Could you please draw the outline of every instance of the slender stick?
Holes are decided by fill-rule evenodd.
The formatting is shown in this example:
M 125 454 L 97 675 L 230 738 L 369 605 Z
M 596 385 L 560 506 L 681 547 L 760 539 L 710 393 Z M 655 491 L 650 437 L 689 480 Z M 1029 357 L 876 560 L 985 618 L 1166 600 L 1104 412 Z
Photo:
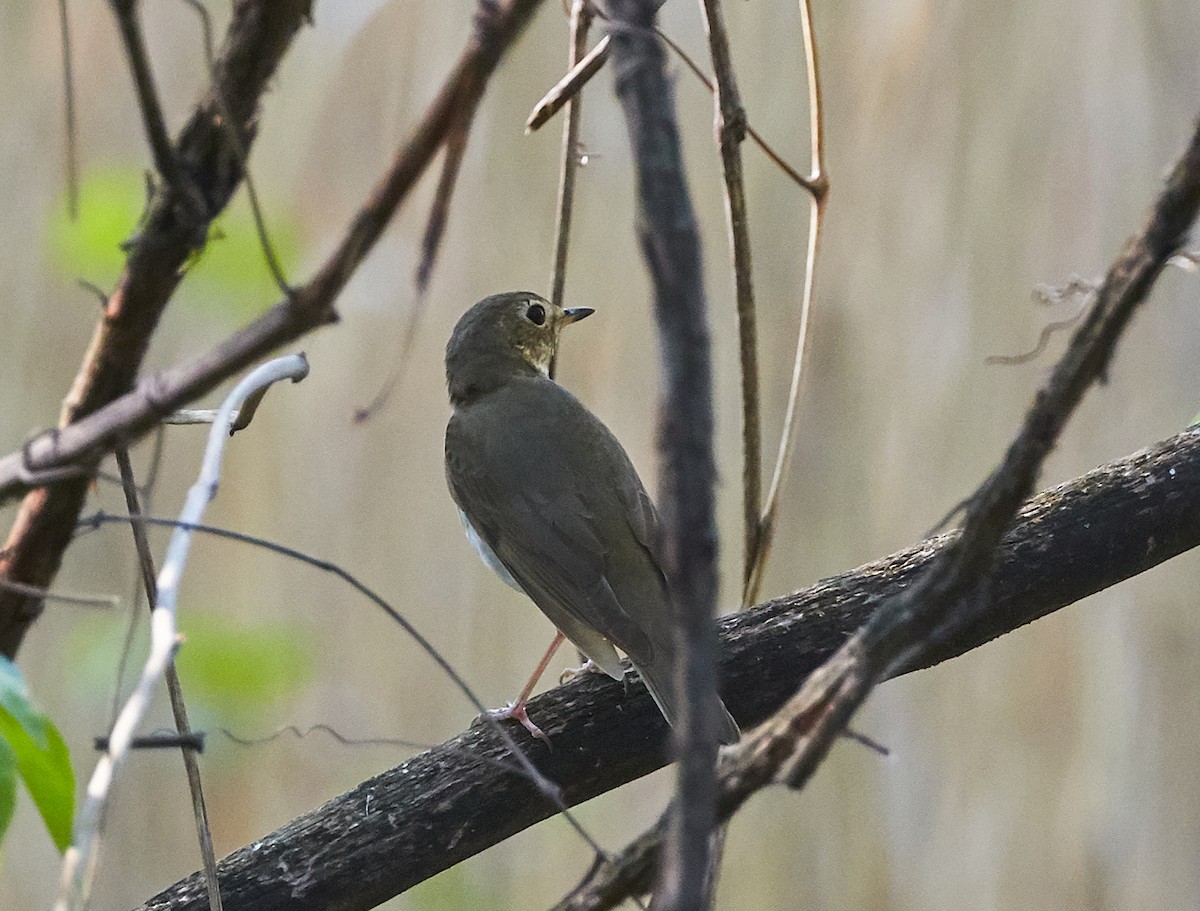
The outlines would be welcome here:
M 181 193 L 184 189 L 184 178 L 169 137 L 145 46 L 137 8 L 137 0 L 111 0 L 118 23 L 134 79 L 147 142 L 153 156 L 156 170 L 172 188 Z
M 547 122 L 596 74 L 609 58 L 611 35 L 605 35 L 588 54 L 553 87 L 534 107 L 527 121 L 527 132 L 535 131 Z M 819 190 L 775 151 L 747 119 L 745 124 L 746 134 L 775 165 L 790 179 L 807 192 L 816 194 Z M 711 93 L 715 92 L 714 84 L 689 54 L 660 27 L 655 25 L 654 32 L 685 64 L 689 70 Z
M 743 592 L 743 607 L 748 606 L 756 600 L 773 540 L 781 490 L 791 463 L 793 453 L 799 394 L 810 320 L 816 261 L 829 183 L 824 161 L 824 117 L 818 65 L 817 48 L 813 30 L 810 0 L 800 0 L 800 8 L 809 95 L 811 171 L 806 183 L 810 191 L 810 214 L 800 312 L 800 323 L 787 406 L 773 473 L 759 525 L 755 558 Z
M 177 731 L 181 742 L 180 746 L 191 797 L 210 911 L 223 911 L 213 843 L 196 752 L 184 744 L 193 734 L 189 721 L 181 683 L 173 657 L 168 663 L 164 674 Z M 148 606 L 151 617 L 157 605 L 158 591 L 154 564 L 144 523 L 133 521 L 130 526 L 134 540 Z M 131 460 L 127 449 L 121 446 L 114 451 L 129 514 L 136 518 L 143 514 Z M 238 420 L 236 412 L 230 415 L 231 425 Z
M 756 316 L 752 277 L 752 262 L 741 148 L 746 132 L 746 116 L 737 86 L 729 42 L 720 0 L 700 0 L 712 58 L 716 90 L 714 98 L 716 139 L 720 152 L 725 188 L 724 198 L 736 289 L 743 421 L 743 504 L 744 538 L 743 589 L 748 583 L 757 559 L 761 504 L 761 431 Z
M 73 221 L 78 217 L 79 207 L 79 188 L 77 122 L 75 107 L 75 96 L 71 32 L 67 4 L 67 0 L 58 0 L 58 5 L 64 88 L 64 124 L 66 155 L 67 207 L 69 217 Z
M 240 126 L 236 121 L 224 96 L 217 75 L 217 63 L 214 51 L 213 30 L 210 16 L 204 4 L 198 0 L 183 0 L 196 13 L 201 23 L 205 59 L 212 82 L 213 97 L 225 127 L 228 140 L 240 168 L 259 242 L 266 264 L 278 289 L 286 295 L 290 294 L 290 287 L 269 236 L 265 218 L 254 181 L 249 169 L 247 142 L 243 140 Z
M 526 132 L 531 133 L 537 130 L 547 122 L 568 102 L 579 92 L 582 88 L 603 66 L 608 58 L 610 36 L 605 35 L 592 50 L 576 62 L 563 78 L 550 89 L 546 94 L 533 108 L 526 122 Z M 589 14 L 594 15 L 594 10 L 589 9 Z
M 414 290 L 411 304 L 389 374 L 368 404 L 355 409 L 352 420 L 357 424 L 367 421 L 386 404 L 403 379 L 427 302 L 429 284 L 440 250 L 449 216 L 450 207 L 467 146 L 470 130 L 480 94 L 474 94 L 476 87 L 481 94 L 483 86 L 472 83 L 464 91 L 461 111 L 445 136 L 442 168 L 422 239 L 421 256 L 414 274 Z M 473 94 L 465 95 L 469 89 Z
M 582 112 L 580 95 L 577 91 L 566 102 L 566 115 L 563 126 L 555 228 L 555 249 L 550 281 L 550 302 L 560 308 L 564 303 L 566 274 L 576 179 L 579 162 L 579 137 Z M 585 55 L 589 29 L 594 15 L 590 0 L 573 0 L 570 17 L 570 33 L 568 67 L 573 71 Z M 557 352 L 549 367 L 549 374 L 552 379 L 556 372 Z

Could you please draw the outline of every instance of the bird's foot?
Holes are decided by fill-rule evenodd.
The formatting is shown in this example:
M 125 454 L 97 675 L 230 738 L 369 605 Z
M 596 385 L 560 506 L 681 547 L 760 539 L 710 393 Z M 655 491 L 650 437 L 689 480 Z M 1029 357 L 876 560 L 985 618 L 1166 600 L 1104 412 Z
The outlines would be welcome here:
M 486 711 L 479 717 L 496 721 L 502 721 L 512 719 L 517 721 L 534 737 L 550 745 L 550 739 L 538 726 L 529 719 L 526 709 L 526 704 L 523 699 L 516 702 L 511 702 L 505 707 Z
M 603 669 L 589 658 L 585 663 L 578 667 L 564 669 L 560 675 L 559 680 L 559 684 L 566 684 L 588 673 L 604 673 Z

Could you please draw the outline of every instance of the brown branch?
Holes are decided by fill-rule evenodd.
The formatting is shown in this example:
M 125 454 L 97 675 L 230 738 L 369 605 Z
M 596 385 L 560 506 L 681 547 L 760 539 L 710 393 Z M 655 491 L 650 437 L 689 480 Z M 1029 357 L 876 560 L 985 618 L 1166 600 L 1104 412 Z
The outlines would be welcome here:
M 294 909 L 364 909 L 393 896 L 554 814 L 554 808 L 525 777 L 505 767 L 513 761 L 492 731 L 478 726 L 365 782 L 225 858 L 219 867 L 227 911 Z M 950 659 L 1200 545 L 1200 426 L 1044 492 L 1027 504 L 1003 541 L 989 589 L 989 610 L 948 637 L 923 663 L 927 666 Z M 949 533 L 722 620 L 722 693 L 744 727 L 765 719 L 889 597 L 915 583 L 952 543 Z M 575 805 L 660 768 L 667 760 L 667 728 L 643 687 L 624 692 L 622 685 L 593 674 L 535 697 L 531 709 L 554 738 L 553 752 L 530 740 L 529 752 L 542 772 L 561 784 L 568 804 Z M 181 881 L 147 903 L 142 911 L 203 911 L 205 899 L 198 875 Z M 630 875 L 632 866 L 604 867 Z
M 1005 551 L 997 549 L 1020 505 L 1032 492 L 1040 467 L 1085 391 L 1104 375 L 1122 332 L 1160 273 L 1183 243 L 1200 207 L 1200 123 L 1188 147 L 1172 171 L 1140 234 L 1130 237 L 1096 293 L 1095 304 L 1048 381 L 1036 398 L 1003 460 L 969 500 L 963 526 L 911 584 L 883 600 L 874 613 L 767 723 L 722 756 L 720 817 L 727 820 L 755 791 L 776 780 L 798 789 L 808 781 L 848 721 L 876 685 L 891 676 L 939 660 L 947 644 L 982 623 L 996 622 L 995 588 L 1005 572 Z M 616 860 L 596 866 L 575 893 L 598 897 L 570 907 L 597 909 L 610 907 L 613 899 L 645 889 L 644 872 L 659 867 L 669 815 L 665 812 L 656 825 Z M 1094 566 L 1105 544 L 1097 540 L 1097 554 L 1087 555 L 1088 566 Z M 1116 521 L 1132 522 L 1134 517 L 1122 512 Z M 1151 537 L 1141 539 L 1149 549 L 1158 545 Z M 1173 485 L 1170 469 L 1163 477 Z
M 809 217 L 798 335 L 787 405 L 774 468 L 758 530 L 755 558 L 744 589 L 742 602 L 745 607 L 756 600 L 773 540 L 780 496 L 792 460 L 799 396 L 810 320 L 817 256 L 829 186 L 824 153 L 824 106 L 819 76 L 818 53 L 812 19 L 811 0 L 799 0 L 809 101 L 811 174 L 804 183 L 810 194 Z
M 250 138 L 260 95 L 309 11 L 310 0 L 279 2 L 240 0 L 235 6 L 217 70 L 218 79 L 196 107 L 171 156 L 186 176 L 187 192 L 168 181 L 156 191 L 140 234 L 133 239 L 123 275 L 108 299 L 83 363 L 63 406 L 59 425 L 65 429 L 113 402 L 131 389 L 155 327 L 179 280 L 185 260 L 204 243 L 209 223 L 224 207 L 239 184 L 241 174 L 231 153 L 226 132 L 219 123 L 217 97 L 221 96 Z M 84 471 L 54 486 L 29 492 L 22 504 L 0 556 L 0 578 L 47 587 L 57 571 L 87 493 L 94 458 Z M 41 610 L 41 601 L 0 590 L 0 653 L 14 655 L 28 626 Z M 18 460 L 16 477 L 28 477 Z M 114 433 L 108 450 L 121 441 Z M 32 456 L 36 442 L 26 450 Z
M 594 48 L 576 62 L 562 79 L 551 88 L 546 94 L 533 108 L 526 122 L 526 132 L 531 133 L 539 129 L 564 107 L 603 66 L 608 58 L 610 36 L 605 35 Z
M 187 744 L 197 736 L 191 730 L 181 682 L 173 657 L 168 663 L 164 673 L 190 793 L 203 867 L 205 888 L 209 911 L 223 911 L 216 864 L 216 860 L 196 751 Z M 153 612 L 157 604 L 157 576 L 144 523 L 133 521 L 130 525 L 149 611 Z M 138 517 L 142 515 L 141 503 L 130 457 L 126 448 L 117 448 L 115 454 L 129 516 Z
M 545 95 L 533 108 L 526 124 L 527 133 L 536 131 L 553 117 L 608 61 L 610 36 L 605 35 L 594 48 L 553 87 Z M 802 175 L 793 167 L 756 131 L 748 118 L 745 122 L 746 134 L 763 153 L 791 180 L 807 192 L 815 196 L 823 196 L 827 189 L 827 183 L 823 177 L 815 181 Z M 660 27 L 655 27 L 655 33 L 685 64 L 710 93 L 715 93 L 714 84 L 689 54 Z
M 181 199 L 191 190 L 184 185 L 184 178 L 168 135 L 145 44 L 137 8 L 137 0 L 111 0 L 133 77 L 147 142 L 152 154 L 157 172 Z
M 403 378 L 426 304 L 429 285 L 448 222 L 450 207 L 467 146 L 471 127 L 480 96 L 472 92 L 472 97 L 464 97 L 460 112 L 445 135 L 442 167 L 422 239 L 421 256 L 414 274 L 414 286 L 412 302 L 388 376 L 367 405 L 355 408 L 352 421 L 357 424 L 371 419 L 378 410 L 384 407 Z M 484 85 L 477 85 L 481 94 Z
M 725 203 L 735 283 L 741 377 L 743 432 L 743 496 L 744 554 L 743 589 L 748 584 L 756 561 L 761 502 L 761 435 L 757 327 L 752 277 L 752 261 L 741 151 L 741 144 L 746 134 L 746 115 L 737 86 L 729 42 L 720 0 L 702 0 L 715 78 L 715 130 L 721 158 L 725 188 Z
M 78 217 L 79 207 L 79 183 L 77 121 L 75 109 L 75 87 L 70 20 L 66 0 L 58 0 L 58 9 L 64 96 L 63 104 L 65 153 L 65 173 L 67 189 L 67 209 L 69 218 L 72 222 Z
M 700 240 L 684 173 L 673 86 L 666 69 L 666 52 L 654 32 L 659 4 L 656 0 L 609 0 L 606 6 L 612 29 L 611 53 L 617 94 L 625 114 L 637 173 L 637 232 L 653 283 L 665 382 L 659 409 L 658 444 L 661 462 L 660 505 L 681 654 L 674 675 L 681 708 L 674 735 L 680 761 L 676 783 L 683 810 L 676 819 L 673 857 L 679 860 L 663 869 L 663 895 L 671 907 L 699 907 L 694 890 L 703 888 L 710 859 L 710 836 L 715 818 L 716 715 L 712 710 L 716 688 L 716 637 L 713 622 L 716 607 L 718 538 L 714 508 L 715 472 L 710 342 Z
M 336 319 L 333 302 L 440 147 L 464 99 L 482 90 L 504 53 L 524 27 L 542 0 L 507 0 L 501 4 L 482 2 L 471 37 L 446 82 L 331 256 L 312 280 L 203 356 L 142 380 L 130 391 L 142 352 L 166 298 L 179 278 L 174 257 L 160 258 L 159 202 L 144 235 L 131 257 L 126 278 L 106 306 L 106 316 L 67 409 L 70 424 L 32 439 L 22 451 L 0 459 L 0 501 L 85 467 L 85 475 L 29 492 L 10 537 L 0 576 L 43 586 L 54 576 L 86 495 L 87 476 L 105 454 L 142 436 L 166 414 L 203 394 L 272 350 Z M 259 0 L 241 0 L 217 71 L 227 104 L 246 126 L 259 90 L 292 34 L 277 31 L 283 10 L 292 9 L 296 27 L 308 3 L 263 3 Z M 237 161 L 226 154 L 224 168 L 204 170 L 205 152 L 228 149 L 226 133 L 212 122 L 215 103 L 210 95 L 201 106 L 207 118 L 186 128 L 179 142 L 180 158 L 198 184 L 208 187 L 217 175 L 223 203 L 233 186 L 227 174 Z M 0 592 L 0 651 L 12 655 L 39 609 L 38 601 Z M 152 291 L 158 307 L 152 314 L 129 314 L 129 301 Z
M 576 179 L 579 165 L 579 139 L 582 115 L 581 97 L 575 91 L 566 101 L 567 111 L 562 133 L 555 227 L 555 244 L 550 283 L 550 301 L 557 307 L 562 307 L 565 299 L 565 286 Z M 590 0 L 573 0 L 570 11 L 568 66 L 573 72 L 585 58 L 588 34 L 594 14 Z M 549 375 L 553 379 L 556 375 L 557 351 L 549 365 Z

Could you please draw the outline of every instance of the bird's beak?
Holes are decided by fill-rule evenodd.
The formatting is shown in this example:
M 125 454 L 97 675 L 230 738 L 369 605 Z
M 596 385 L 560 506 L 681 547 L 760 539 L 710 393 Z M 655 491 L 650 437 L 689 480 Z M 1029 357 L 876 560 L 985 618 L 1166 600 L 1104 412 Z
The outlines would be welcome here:
M 587 307 L 574 307 L 572 308 L 566 308 L 563 312 L 563 316 L 561 322 L 565 325 L 567 325 L 583 319 L 595 312 L 593 308 Z

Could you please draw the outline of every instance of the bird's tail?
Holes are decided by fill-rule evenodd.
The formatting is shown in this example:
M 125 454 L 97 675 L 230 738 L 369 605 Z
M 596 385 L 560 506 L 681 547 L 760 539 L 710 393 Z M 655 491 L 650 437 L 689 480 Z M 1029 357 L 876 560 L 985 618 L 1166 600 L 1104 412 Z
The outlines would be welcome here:
M 636 664 L 634 666 L 645 683 L 658 708 L 670 725 L 675 726 L 679 715 L 679 701 L 676 697 L 670 668 L 651 668 Z M 717 738 L 720 744 L 732 744 L 737 742 L 741 735 L 740 729 L 720 698 L 716 696 L 711 710 L 716 714 Z

